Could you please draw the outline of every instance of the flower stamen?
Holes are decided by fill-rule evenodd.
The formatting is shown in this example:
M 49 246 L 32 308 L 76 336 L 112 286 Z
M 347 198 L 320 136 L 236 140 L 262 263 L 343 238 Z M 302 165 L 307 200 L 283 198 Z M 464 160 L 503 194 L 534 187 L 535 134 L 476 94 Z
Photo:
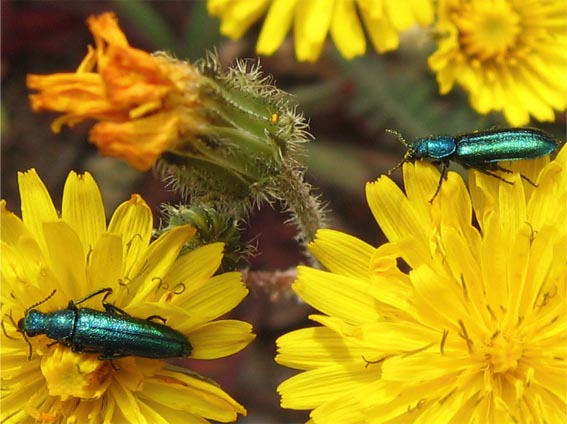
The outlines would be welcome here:
M 516 369 L 523 355 L 523 346 L 521 342 L 512 338 L 504 337 L 501 333 L 497 333 L 485 347 L 485 357 L 494 373 L 499 374 L 508 372 Z
M 468 335 L 466 328 L 463 321 L 462 320 L 458 320 L 459 326 L 461 327 L 462 333 L 459 333 L 459 336 L 463 338 L 466 342 L 468 351 L 470 353 L 472 353 L 473 349 L 473 344 L 474 344 L 472 340 Z

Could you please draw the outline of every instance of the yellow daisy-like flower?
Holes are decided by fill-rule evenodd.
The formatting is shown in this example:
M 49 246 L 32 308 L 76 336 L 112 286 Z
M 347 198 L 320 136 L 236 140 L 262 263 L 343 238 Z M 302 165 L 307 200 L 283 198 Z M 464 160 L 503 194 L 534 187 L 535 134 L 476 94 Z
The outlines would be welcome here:
M 537 188 L 523 182 L 518 173 L 504 175 L 513 185 L 473 170 L 469 174 L 469 192 L 458 174 L 450 172 L 433 204 L 429 202 L 439 180 L 439 170 L 424 162 L 404 165 L 405 194 L 385 175 L 367 186 L 367 197 L 371 210 L 390 242 L 375 248 L 349 235 L 322 229 L 310 249 L 329 271 L 301 267 L 293 288 L 300 297 L 322 313 L 310 317 L 323 326 L 302 329 L 285 335 L 278 340 L 277 363 L 304 371 L 279 385 L 283 408 L 310 409 L 313 423 L 409 423 L 560 423 L 567 419 L 567 307 L 565 282 L 567 278 L 567 147 L 563 148 L 553 162 L 546 158 L 514 163 L 513 169 L 537 182 Z M 479 228 L 473 225 L 473 211 Z
M 61 215 L 57 211 L 45 187 L 34 170 L 18 175 L 22 206 L 22 219 L 7 210 L 5 200 L 1 202 L 2 285 L 1 290 L 2 335 L 1 342 L 2 407 L 0 415 L 2 423 L 34 422 L 144 423 L 204 422 L 208 419 L 224 422 L 233 421 L 246 410 L 214 383 L 187 370 L 173 367 L 163 360 L 139 356 L 117 357 L 111 360 L 99 360 L 99 355 L 117 352 L 107 346 L 84 348 L 73 345 L 73 337 L 85 328 L 65 329 L 66 319 L 47 322 L 50 331 L 58 331 L 61 338 L 68 336 L 68 345 L 57 343 L 43 334 L 24 337 L 17 324 L 32 308 L 44 313 L 70 308 L 69 301 L 77 301 L 102 288 L 109 288 L 113 291 L 106 301 L 133 317 L 160 317 L 169 326 L 186 337 L 191 346 L 190 358 L 213 359 L 239 352 L 255 338 L 248 323 L 232 320 L 215 320 L 236 306 L 247 293 L 239 273 L 214 274 L 221 262 L 223 245 L 219 243 L 206 245 L 179 257 L 182 245 L 195 234 L 191 226 L 180 226 L 166 232 L 154 241 L 150 241 L 152 230 L 152 214 L 146 203 L 136 194 L 117 208 L 107 226 L 100 192 L 90 174 L 78 175 L 71 172 L 64 187 Z M 100 295 L 76 306 L 103 311 Z
M 52 131 L 59 132 L 64 124 L 71 126 L 88 118 L 100 120 L 91 130 L 90 139 L 99 149 L 102 154 L 126 159 L 134 167 L 141 170 L 148 170 L 163 152 L 172 148 L 188 128 L 200 127 L 204 121 L 196 112 L 200 104 L 197 92 L 198 84 L 198 74 L 194 67 L 172 60 L 164 55 L 153 55 L 131 47 L 118 25 L 115 15 L 110 13 L 88 18 L 88 25 L 95 39 L 96 49 L 90 48 L 76 72 L 45 75 L 28 75 L 27 86 L 39 92 L 29 96 L 34 111 L 55 111 L 65 114 L 53 122 Z
M 563 0 L 534 1 L 528 0 L 440 0 L 438 8 L 438 21 L 439 43 L 438 48 L 429 59 L 430 68 L 436 72 L 441 94 L 447 94 L 457 82 L 468 92 L 472 107 L 483 115 L 491 111 L 502 111 L 510 125 L 519 126 L 529 123 L 531 116 L 540 121 L 555 121 L 555 111 L 563 111 L 567 106 L 567 19 L 567 3 Z
M 315 62 L 319 58 L 326 38 L 329 32 L 341 54 L 348 59 L 364 54 L 366 50 L 365 30 L 369 36 L 376 50 L 382 52 L 396 49 L 399 44 L 399 33 L 416 24 L 423 26 L 431 24 L 433 20 L 433 8 L 431 0 L 418 0 L 403 2 L 392 0 L 379 1 L 375 0 L 264 0 L 260 1 L 238 0 L 207 0 L 209 15 L 220 17 L 221 21 L 221 33 L 233 39 L 238 39 L 258 20 L 267 13 L 256 48 L 259 54 L 271 55 L 279 48 L 293 24 L 295 48 L 297 60 Z

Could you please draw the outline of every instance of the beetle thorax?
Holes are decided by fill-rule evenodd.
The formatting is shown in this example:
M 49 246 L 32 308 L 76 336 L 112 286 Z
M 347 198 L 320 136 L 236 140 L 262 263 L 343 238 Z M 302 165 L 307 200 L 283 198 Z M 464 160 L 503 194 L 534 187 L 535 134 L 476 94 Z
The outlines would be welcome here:
M 66 339 L 72 335 L 73 330 L 75 323 L 75 311 L 68 309 L 60 310 L 60 311 L 45 313 L 35 310 L 30 310 L 23 319 L 20 327 L 28 336 L 32 337 L 40 334 L 44 334 L 53 339 L 58 340 L 62 340 Z
M 432 137 L 418 140 L 412 147 L 413 158 L 418 159 L 446 159 L 452 156 L 456 150 L 456 142 L 454 138 L 450 136 L 441 136 L 437 137 Z

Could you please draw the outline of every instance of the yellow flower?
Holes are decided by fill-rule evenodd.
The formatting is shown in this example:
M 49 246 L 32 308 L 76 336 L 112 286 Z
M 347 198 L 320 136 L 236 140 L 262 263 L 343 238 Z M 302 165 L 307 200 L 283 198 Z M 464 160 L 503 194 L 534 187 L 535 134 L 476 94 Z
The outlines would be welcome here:
M 393 0 L 378 1 L 374 0 L 264 0 L 260 1 L 238 0 L 207 0 L 209 15 L 220 17 L 221 21 L 221 33 L 233 39 L 238 39 L 258 20 L 268 11 L 257 44 L 258 54 L 271 55 L 279 48 L 293 24 L 295 49 L 298 60 L 315 62 L 319 57 L 329 31 L 341 55 L 348 59 L 364 54 L 366 50 L 366 41 L 364 32 L 366 31 L 377 51 L 382 52 L 397 49 L 399 42 L 399 33 L 417 23 L 423 27 L 433 22 L 433 8 L 431 0 L 419 0 L 408 2 L 401 2 Z
M 34 111 L 55 111 L 65 114 L 53 122 L 52 131 L 59 132 L 64 124 L 71 126 L 87 118 L 101 120 L 91 129 L 90 140 L 98 146 L 102 154 L 126 159 L 133 166 L 141 170 L 148 170 L 163 152 L 173 147 L 185 128 L 197 127 L 204 121 L 194 111 L 200 103 L 197 93 L 197 71 L 192 67 L 162 55 L 151 55 L 147 52 L 130 47 L 113 14 L 107 13 L 87 19 L 95 41 L 97 49 L 90 49 L 75 73 L 61 73 L 49 75 L 28 75 L 27 86 L 40 92 L 29 96 Z
M 152 214 L 146 203 L 136 194 L 117 208 L 107 226 L 100 192 L 90 174 L 70 174 L 65 185 L 60 216 L 36 171 L 18 174 L 22 205 L 22 219 L 7 210 L 5 200 L 1 202 L 2 285 L 1 290 L 2 333 L 1 356 L 2 364 L 1 421 L 5 423 L 28 422 L 126 422 L 135 423 L 204 422 L 208 419 L 224 422 L 235 421 L 238 414 L 246 414 L 246 410 L 214 383 L 185 369 L 174 368 L 163 360 L 137 356 L 118 357 L 110 361 L 98 359 L 102 353 L 96 346 L 84 347 L 73 353 L 73 335 L 66 331 L 60 337 L 70 336 L 69 345 L 55 342 L 44 334 L 25 337 L 15 324 L 33 308 L 44 313 L 67 309 L 70 301 L 77 301 L 102 288 L 111 288 L 113 293 L 105 300 L 133 317 L 162 317 L 168 325 L 186 337 L 192 347 L 189 357 L 197 359 L 219 358 L 240 351 L 254 338 L 249 324 L 241 321 L 216 319 L 236 306 L 247 293 L 238 272 L 214 275 L 221 261 L 223 245 L 218 243 L 203 246 L 182 256 L 178 255 L 185 242 L 193 236 L 194 228 L 180 225 L 151 242 Z M 102 296 L 96 296 L 78 306 L 102 311 Z M 51 322 L 52 329 L 64 329 L 65 320 Z
M 438 8 L 438 24 L 439 42 L 438 49 L 429 59 L 430 68 L 436 72 L 441 94 L 447 94 L 457 82 L 469 93 L 470 101 L 474 109 L 483 114 L 493 111 L 503 112 L 507 121 L 514 126 L 526 125 L 530 120 L 530 115 L 540 121 L 555 121 L 554 110 L 561 111 L 567 107 L 567 54 L 567 3 L 563 0 L 534 1 L 528 0 L 440 0 Z
M 504 175 L 513 185 L 473 170 L 469 173 L 469 194 L 460 176 L 451 171 L 434 203 L 429 202 L 438 184 L 439 170 L 425 162 L 404 165 L 405 194 L 385 175 L 366 187 L 369 206 L 389 241 L 377 249 L 349 235 L 331 230 L 320 230 L 310 250 L 329 271 L 301 267 L 293 287 L 300 297 L 322 313 L 310 317 L 323 326 L 302 329 L 285 335 L 278 340 L 277 363 L 304 371 L 279 385 L 283 408 L 310 409 L 313 423 L 410 422 L 437 423 L 560 423 L 567 419 L 567 307 L 565 282 L 567 278 L 567 147 L 563 148 L 553 162 L 546 158 L 514 163 L 512 169 L 538 182 L 537 188 L 523 182 L 518 173 Z M 473 210 L 478 227 L 473 224 Z

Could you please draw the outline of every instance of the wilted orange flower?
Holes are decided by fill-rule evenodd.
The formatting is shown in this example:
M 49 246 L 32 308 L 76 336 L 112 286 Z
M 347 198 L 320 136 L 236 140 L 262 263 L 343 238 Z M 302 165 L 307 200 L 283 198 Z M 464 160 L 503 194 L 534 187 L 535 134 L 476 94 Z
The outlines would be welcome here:
M 88 118 L 100 120 L 90 131 L 90 141 L 98 146 L 102 154 L 123 158 L 136 168 L 142 170 L 148 170 L 162 152 L 171 148 L 187 127 L 199 126 L 199 118 L 193 111 L 199 102 L 197 90 L 199 75 L 194 67 L 159 54 L 153 55 L 130 46 L 124 34 L 120 29 L 115 15 L 110 12 L 90 17 L 87 22 L 95 40 L 95 48 L 89 47 L 87 54 L 75 72 L 46 75 L 29 75 L 27 79 L 28 87 L 39 92 L 29 96 L 34 111 L 54 111 L 64 113 L 52 123 L 52 131 L 59 132 L 64 124 L 71 126 Z

